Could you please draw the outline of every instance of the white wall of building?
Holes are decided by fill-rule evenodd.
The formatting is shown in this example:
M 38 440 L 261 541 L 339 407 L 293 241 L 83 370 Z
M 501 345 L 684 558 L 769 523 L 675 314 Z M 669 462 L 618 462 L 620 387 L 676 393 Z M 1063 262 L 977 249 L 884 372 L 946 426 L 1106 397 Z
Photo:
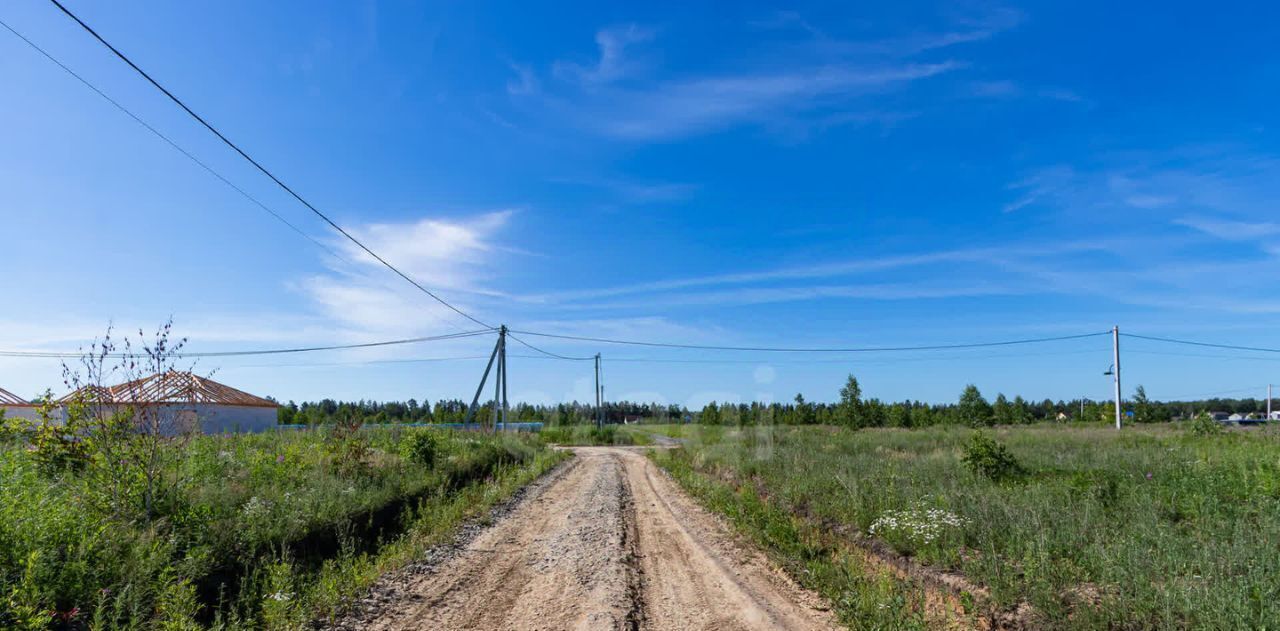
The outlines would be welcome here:
M 0 405 L 0 409 L 5 410 L 5 418 L 11 419 L 20 418 L 33 421 L 38 419 L 37 407 L 31 406 L 6 406 Z
M 148 414 L 156 414 L 155 420 L 163 434 L 178 434 L 196 426 L 203 434 L 240 433 L 254 433 L 272 430 L 277 426 L 277 408 L 261 406 L 244 406 L 217 404 L 162 404 L 137 415 L 139 422 Z M 21 418 L 31 421 L 38 420 L 37 408 L 30 406 L 4 406 L 6 418 Z M 53 418 L 61 421 L 63 410 L 59 408 L 53 411 Z

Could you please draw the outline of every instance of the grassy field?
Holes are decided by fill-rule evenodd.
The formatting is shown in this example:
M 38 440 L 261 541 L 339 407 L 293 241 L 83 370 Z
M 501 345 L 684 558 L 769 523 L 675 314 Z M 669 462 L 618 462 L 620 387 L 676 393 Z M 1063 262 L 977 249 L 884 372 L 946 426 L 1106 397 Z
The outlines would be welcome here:
M 606 425 L 599 428 L 591 424 L 545 426 L 539 434 L 540 438 L 546 443 L 569 446 L 598 445 L 649 445 L 648 434 L 620 429 L 618 425 Z
M 953 595 L 953 606 L 972 621 L 992 611 L 1017 615 L 1037 628 L 1274 628 L 1280 624 L 1280 555 L 1280 435 L 1264 430 L 1201 437 L 1170 425 L 1124 429 L 1042 425 L 989 431 L 990 436 L 1007 447 L 1019 466 L 997 480 L 976 473 L 961 461 L 974 431 L 961 428 L 850 431 L 821 427 L 769 427 L 737 429 L 691 426 L 649 428 L 684 440 L 684 449 L 657 452 L 652 456 L 687 488 L 756 539 L 804 583 L 830 597 L 848 624 L 858 628 L 935 625 L 945 614 L 921 583 L 871 562 L 856 550 L 888 546 L 917 565 L 961 572 L 976 589 Z
M 166 493 L 150 518 L 109 496 L 101 474 L 111 467 L 95 458 L 77 468 L 51 468 L 22 442 L 0 448 L 0 628 L 164 628 L 294 628 L 335 611 L 382 573 L 411 560 L 426 547 L 438 542 L 467 518 L 477 516 L 568 455 L 547 450 L 537 438 L 450 433 L 437 430 L 365 430 L 346 436 L 316 430 L 222 437 L 206 436 L 192 439 L 162 472 Z M 124 480 L 120 488 L 136 488 L 135 480 Z

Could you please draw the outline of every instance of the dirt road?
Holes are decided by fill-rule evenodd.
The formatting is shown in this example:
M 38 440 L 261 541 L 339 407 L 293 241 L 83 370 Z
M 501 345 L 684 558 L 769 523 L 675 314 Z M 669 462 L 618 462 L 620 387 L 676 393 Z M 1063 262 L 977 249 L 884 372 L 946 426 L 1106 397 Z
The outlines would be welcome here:
M 639 452 L 622 448 L 576 448 L 577 457 L 527 497 L 499 522 L 479 534 L 457 555 L 423 574 L 403 577 L 392 598 L 360 622 L 363 628 L 382 630 L 421 629 L 643 629 L 666 630 L 707 629 L 828 629 L 836 626 L 818 598 L 793 584 L 758 552 L 739 545 L 721 523 L 692 501 Z

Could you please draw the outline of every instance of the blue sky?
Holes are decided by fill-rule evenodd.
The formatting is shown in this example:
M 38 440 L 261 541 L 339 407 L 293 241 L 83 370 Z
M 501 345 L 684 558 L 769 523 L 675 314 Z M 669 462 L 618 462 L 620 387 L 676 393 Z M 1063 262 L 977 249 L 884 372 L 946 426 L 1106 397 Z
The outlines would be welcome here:
M 72 2 L 73 10 L 310 200 L 415 278 L 484 320 L 548 332 L 707 344 L 882 346 L 984 341 L 1121 330 L 1237 344 L 1280 346 L 1275 278 L 1280 268 L 1280 145 L 1277 135 L 1280 64 L 1274 7 L 1153 3 L 994 4 L 609 6 L 585 2 L 551 11 L 525 4 L 129 2 Z M 0 9 L 0 18 L 342 257 L 334 258 L 216 180 L 7 32 L 0 30 L 0 228 L 7 307 L 0 316 L 0 348 L 74 350 L 114 321 L 120 329 L 152 328 L 171 314 L 196 351 L 369 341 L 468 330 L 470 326 L 350 248 L 42 0 L 13 0 Z M 604 354 L 608 396 L 699 405 L 708 400 L 833 399 L 846 373 L 857 373 L 868 396 L 952 401 L 965 384 L 1036 398 L 1108 397 L 1109 340 L 1096 338 L 1038 346 L 849 357 L 667 351 L 540 340 L 561 354 Z M 283 399 L 463 397 L 474 388 L 481 361 L 386 362 L 486 354 L 488 341 L 476 339 L 417 347 L 201 362 L 230 385 Z M 1280 364 L 1257 356 L 1126 340 L 1125 381 L 1160 397 L 1201 395 L 1280 382 Z M 511 396 L 540 403 L 590 398 L 590 365 L 526 357 L 512 345 Z M 0 386 L 27 395 L 61 384 L 55 361 L 2 359 Z

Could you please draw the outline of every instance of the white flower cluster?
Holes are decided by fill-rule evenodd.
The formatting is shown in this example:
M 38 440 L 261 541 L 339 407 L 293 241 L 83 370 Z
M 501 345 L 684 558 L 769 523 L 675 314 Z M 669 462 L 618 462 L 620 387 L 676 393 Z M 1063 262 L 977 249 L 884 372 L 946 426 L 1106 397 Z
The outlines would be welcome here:
M 869 534 L 876 536 L 884 536 L 892 533 L 922 544 L 928 544 L 936 541 L 947 528 L 962 529 L 966 524 L 966 520 L 956 514 L 941 509 L 920 507 L 914 509 L 885 511 L 870 525 Z
M 269 512 L 271 508 L 271 502 L 257 496 L 252 496 L 242 507 L 242 511 L 246 517 L 254 517 Z

